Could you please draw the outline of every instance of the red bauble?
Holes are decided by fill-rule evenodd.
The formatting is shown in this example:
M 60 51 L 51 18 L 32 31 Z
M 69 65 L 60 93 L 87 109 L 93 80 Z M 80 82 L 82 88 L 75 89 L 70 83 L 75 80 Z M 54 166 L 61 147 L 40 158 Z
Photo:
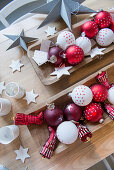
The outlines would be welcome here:
M 68 104 L 65 108 L 64 111 L 64 113 L 65 119 L 71 121 L 69 120 L 79 121 L 82 115 L 82 111 L 81 107 L 80 107 L 73 103 Z
M 78 64 L 83 61 L 84 57 L 84 53 L 82 49 L 78 46 L 74 45 L 69 46 L 66 50 L 65 55 L 65 56 L 67 60 L 67 61 L 70 65 L 74 65 Z
M 49 59 L 51 63 L 54 63 L 55 67 L 61 66 L 63 63 L 63 59 L 60 55 L 60 54 L 63 50 L 59 47 L 58 46 L 50 48 L 49 52 L 48 53 L 48 61 Z
M 100 105 L 100 104 L 95 103 L 91 103 L 85 107 L 84 115 L 87 120 L 91 122 L 97 122 L 102 123 L 103 121 L 102 117 L 103 113 L 103 110 L 101 106 Z
M 93 21 L 88 21 L 82 25 L 82 30 L 81 31 L 85 33 L 85 35 L 89 38 L 93 38 L 98 32 L 98 28 L 97 24 Z
M 109 27 L 112 21 L 112 18 L 109 12 L 105 11 L 102 11 L 100 12 L 96 15 L 94 20 L 96 23 L 96 25 L 97 23 L 100 29 Z
M 93 100 L 96 102 L 103 102 L 107 99 L 108 95 L 108 91 L 107 87 L 102 84 L 95 84 L 91 86 L 91 90 L 93 94 Z
M 47 106 L 49 107 L 44 111 L 44 119 L 49 126 L 54 126 L 55 127 L 59 125 L 59 124 L 63 122 L 63 111 L 59 108 L 56 106 L 55 107 L 52 103 L 52 105 Z
M 110 28 L 114 33 L 114 19 L 111 24 Z

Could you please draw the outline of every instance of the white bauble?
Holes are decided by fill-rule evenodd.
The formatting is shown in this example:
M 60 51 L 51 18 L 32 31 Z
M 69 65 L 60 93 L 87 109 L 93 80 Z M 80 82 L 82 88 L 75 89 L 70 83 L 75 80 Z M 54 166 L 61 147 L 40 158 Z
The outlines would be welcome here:
M 80 37 L 76 39 L 76 45 L 82 48 L 84 52 L 84 55 L 86 55 L 90 52 L 92 45 L 91 44 L 91 40 L 90 42 L 89 38 L 85 37 Z
M 70 121 L 65 121 L 61 123 L 57 128 L 56 134 L 58 139 L 61 143 L 67 144 L 71 144 L 76 141 L 76 140 L 78 136 L 78 129 L 75 124 Z
M 112 104 L 114 105 L 114 86 L 112 86 L 108 91 L 108 101 Z
M 91 89 L 88 87 L 84 85 L 80 85 L 80 86 L 75 87 L 73 91 L 71 92 L 73 93 L 68 94 L 71 96 L 74 103 L 80 106 L 85 106 L 89 104 L 92 100 L 93 99 L 93 95 Z
M 62 48 L 64 50 L 69 46 L 75 44 L 75 36 L 69 31 L 64 31 L 62 32 L 58 35 L 56 44 Z
M 107 46 L 111 44 L 113 42 L 114 38 L 114 34 L 112 30 L 108 28 L 103 28 L 105 29 L 101 29 L 98 33 L 96 37 L 96 39 L 97 43 L 101 46 Z

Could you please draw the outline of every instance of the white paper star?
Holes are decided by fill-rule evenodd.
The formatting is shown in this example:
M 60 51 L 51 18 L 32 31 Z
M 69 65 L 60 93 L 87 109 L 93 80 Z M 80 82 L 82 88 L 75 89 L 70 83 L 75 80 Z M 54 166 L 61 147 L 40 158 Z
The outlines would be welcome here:
M 13 60 L 12 59 L 12 64 L 8 67 L 12 68 L 12 72 L 19 71 L 21 71 L 21 67 L 25 65 L 23 63 L 22 65 L 20 59 L 19 59 L 15 61 Z
M 51 27 L 49 25 L 47 30 L 44 31 L 47 33 L 47 37 L 53 35 L 57 32 L 55 27 Z
M 26 92 L 26 97 L 25 95 L 24 99 L 27 100 L 27 104 L 30 104 L 31 102 L 36 103 L 36 99 L 35 101 L 36 97 L 40 96 L 39 95 L 34 93 L 33 88 L 30 92 Z
M 34 55 L 34 57 L 32 57 L 35 62 L 40 66 L 47 62 L 48 60 L 48 52 L 41 51 L 37 50 L 35 50 Z
M 58 80 L 61 76 L 65 75 L 69 75 L 71 74 L 67 71 L 70 70 L 72 67 L 73 66 L 65 67 L 65 65 L 62 66 L 54 69 L 56 70 L 50 74 L 51 76 L 56 75 Z
M 98 55 L 103 55 L 105 54 L 101 51 L 103 51 L 107 48 L 101 48 L 95 47 L 97 48 L 94 48 L 87 54 L 91 56 L 91 58 L 93 58 Z
M 16 160 L 22 159 L 20 160 L 23 162 L 23 164 L 26 158 L 30 158 L 30 157 L 27 152 L 28 152 L 28 148 L 26 148 L 24 149 L 20 144 L 20 146 L 19 150 L 17 150 L 13 151 L 17 154 Z
M 2 95 L 2 93 L 5 88 L 4 84 L 5 82 L 4 81 L 0 83 L 0 95 Z

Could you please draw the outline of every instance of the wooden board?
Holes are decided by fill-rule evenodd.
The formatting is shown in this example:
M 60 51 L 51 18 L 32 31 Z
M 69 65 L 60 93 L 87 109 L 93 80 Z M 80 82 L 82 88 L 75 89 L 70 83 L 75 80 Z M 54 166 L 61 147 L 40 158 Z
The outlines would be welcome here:
M 50 75 L 54 70 L 54 65 L 50 63 L 49 62 L 41 66 L 38 66 L 34 60 L 32 58 L 34 55 L 34 51 L 36 50 L 40 50 L 41 42 L 42 41 L 39 41 L 35 43 L 30 46 L 29 45 L 28 51 L 27 53 L 31 63 L 34 69 L 41 81 L 44 85 L 50 85 L 60 80 L 59 78 L 58 80 L 56 76 L 50 76 Z M 78 69 L 86 65 L 91 63 L 92 65 L 94 61 L 95 60 L 99 60 L 98 56 L 94 57 L 93 59 L 89 56 L 85 56 L 85 57 L 82 63 L 79 64 L 75 66 L 71 69 L 70 70 L 69 72 L 72 73 Z M 81 34 L 81 28 L 82 24 L 86 22 L 87 21 L 89 20 L 87 19 L 86 19 L 82 21 L 73 25 L 72 28 L 73 33 L 75 37 L 79 37 Z M 104 53 L 105 54 L 106 54 L 113 50 L 114 50 L 114 44 L 109 45 L 111 46 L 105 47 L 107 48 L 103 51 Z M 56 42 L 57 37 L 59 33 L 59 31 L 56 35 L 52 36 L 49 38 L 47 38 L 53 42 Z M 65 30 L 69 30 L 67 29 L 69 28 L 65 29 Z M 105 56 L 106 55 L 102 56 L 105 57 Z M 64 77 L 63 75 L 62 77 Z

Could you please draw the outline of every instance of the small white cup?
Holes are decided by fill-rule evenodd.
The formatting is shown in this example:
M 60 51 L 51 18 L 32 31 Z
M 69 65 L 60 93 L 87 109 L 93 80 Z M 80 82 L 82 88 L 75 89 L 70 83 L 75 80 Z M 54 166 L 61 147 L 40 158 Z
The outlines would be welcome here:
M 0 116 L 3 116 L 8 114 L 11 110 L 11 103 L 8 99 L 2 98 L 0 98 Z
M 17 85 L 19 84 L 15 82 L 11 82 L 6 85 L 5 94 L 9 97 L 16 98 L 14 99 L 19 99 L 23 97 L 25 93 L 25 92 L 24 88 L 19 85 Z
M 1 128 L 0 129 L 0 143 L 3 144 L 8 144 L 12 142 L 14 140 L 19 136 L 19 130 L 18 126 L 14 125 L 8 125 L 10 126 L 5 126 Z

